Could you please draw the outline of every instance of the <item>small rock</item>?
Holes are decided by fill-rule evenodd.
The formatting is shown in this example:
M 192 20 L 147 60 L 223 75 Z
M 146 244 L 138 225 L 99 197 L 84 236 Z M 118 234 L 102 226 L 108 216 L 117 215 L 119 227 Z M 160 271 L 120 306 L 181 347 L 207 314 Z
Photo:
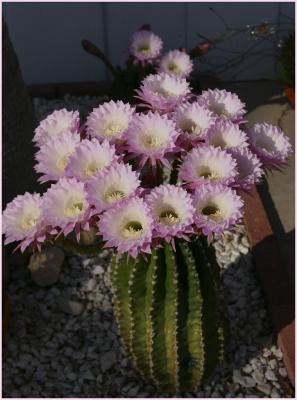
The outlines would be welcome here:
M 99 265 L 97 265 L 93 270 L 93 274 L 96 275 L 100 275 L 104 273 L 104 271 L 103 267 L 102 267 Z
M 273 398 L 280 398 L 282 397 L 278 391 L 274 388 L 274 390 L 273 388 L 270 394 L 270 397 Z
M 62 311 L 68 314 L 70 314 L 76 316 L 80 314 L 83 310 L 83 306 L 81 303 L 67 299 L 63 297 L 60 297 L 58 301 L 59 306 L 61 310 Z
M 273 369 L 275 369 L 277 366 L 277 361 L 275 359 L 271 359 L 270 361 L 269 359 L 269 366 Z
M 283 377 L 287 377 L 287 372 L 285 368 L 279 368 L 279 374 Z
M 136 396 L 138 392 L 138 387 L 136 386 L 134 387 L 128 391 L 128 396 L 132 398 L 136 397 Z
M 87 291 L 91 292 L 94 288 L 96 284 L 96 283 L 95 279 L 91 279 L 86 283 L 86 287 L 85 285 Z
M 95 378 L 91 371 L 89 369 L 83 376 L 84 379 L 89 380 L 95 380 Z
M 253 370 L 252 366 L 248 364 L 243 368 L 243 372 L 248 373 L 246 374 L 250 374 Z
M 251 377 L 247 376 L 242 376 L 239 370 L 234 370 L 233 373 L 233 379 L 234 383 L 237 383 L 246 388 L 250 388 L 255 386 L 256 384 L 255 380 Z
M 273 371 L 269 368 L 268 368 L 265 373 L 265 376 L 267 380 L 272 381 L 277 381 L 277 379 Z
M 77 379 L 77 377 L 75 373 L 71 373 L 67 374 L 67 376 L 70 381 L 73 381 Z
M 257 385 L 257 389 L 267 395 L 269 395 L 271 391 L 271 386 L 267 383 L 262 383 Z
M 258 384 L 262 384 L 264 381 L 264 374 L 259 370 L 257 370 L 252 373 L 252 375 L 253 377 L 257 383 Z
M 59 276 L 64 260 L 64 252 L 58 248 L 52 247 L 50 248 L 46 248 L 40 252 L 34 253 L 30 258 L 28 267 L 31 273 L 32 278 L 34 282 L 38 285 L 43 287 L 52 285 L 58 281 Z
M 116 362 L 116 356 L 114 352 L 109 351 L 109 352 L 104 353 L 102 354 L 100 359 L 101 367 L 102 371 L 105 372 L 113 366 Z

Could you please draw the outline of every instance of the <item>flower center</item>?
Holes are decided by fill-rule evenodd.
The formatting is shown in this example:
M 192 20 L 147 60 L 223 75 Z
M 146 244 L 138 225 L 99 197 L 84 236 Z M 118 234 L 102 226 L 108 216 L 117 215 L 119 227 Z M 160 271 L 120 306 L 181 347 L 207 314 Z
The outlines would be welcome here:
M 209 180 L 217 180 L 220 178 L 220 174 L 217 172 L 210 169 L 210 167 L 206 166 L 202 167 L 200 167 L 197 172 L 198 177 Z
M 222 211 L 217 206 L 213 204 L 206 205 L 208 206 L 203 207 L 202 211 L 201 211 L 203 215 L 207 216 L 209 220 L 210 219 L 216 221 L 222 220 L 224 217 L 224 215 Z
M 165 141 L 163 140 L 165 139 L 152 135 L 145 135 L 143 139 L 143 143 L 146 148 L 152 149 L 161 148 Z
M 210 144 L 216 147 L 221 147 L 219 148 L 223 149 L 227 147 L 227 143 L 223 138 L 221 135 L 217 135 L 219 136 L 215 136 L 210 140 Z
M 107 203 L 110 204 L 111 204 L 125 197 L 125 193 L 123 191 L 117 190 L 111 190 L 107 192 L 104 197 Z
M 161 222 L 166 225 L 171 226 L 179 223 L 180 221 L 180 219 L 177 213 L 173 210 L 164 210 L 164 211 L 160 213 L 159 218 L 160 222 Z
M 104 128 L 104 134 L 109 137 L 112 137 L 117 135 L 123 131 L 126 127 L 125 125 L 120 123 L 112 122 Z
M 73 217 L 79 215 L 83 210 L 83 201 L 79 200 L 75 200 L 73 201 L 69 201 L 67 207 L 66 205 L 65 212 L 66 216 L 71 217 Z
M 171 62 L 170 62 L 168 66 L 168 70 L 176 74 L 180 72 L 180 69 L 178 65 L 173 61 Z
M 83 175 L 88 177 L 91 176 L 95 175 L 96 173 L 102 169 L 95 161 L 94 161 L 90 163 L 87 168 L 83 171 Z
M 70 156 L 71 154 L 71 152 L 70 152 L 66 154 L 63 157 L 57 161 L 56 165 L 60 171 L 64 171 L 67 164 Z
M 200 134 L 202 130 L 195 122 L 190 119 L 184 119 L 181 124 L 181 127 L 182 131 L 186 133 L 191 134 L 195 133 L 196 134 Z
M 26 230 L 28 230 L 32 228 L 36 225 L 37 221 L 37 218 L 34 216 L 30 214 L 29 214 L 22 219 L 21 223 L 21 227 Z
M 148 44 L 146 43 L 142 43 L 140 44 L 139 44 L 138 48 L 138 52 L 141 53 L 143 53 L 144 54 L 149 52 L 150 48 Z
M 226 109 L 226 107 L 224 103 L 215 103 L 210 106 L 211 111 L 212 111 L 216 114 L 220 116 L 224 116 L 229 117 L 231 116 L 230 112 Z
M 126 223 L 123 230 L 123 236 L 128 239 L 136 239 L 140 238 L 143 232 L 143 228 L 141 223 L 137 221 L 131 221 L 127 223 Z
M 256 146 L 269 152 L 275 151 L 275 147 L 274 143 L 272 139 L 267 137 L 268 136 L 262 136 L 264 137 L 259 136 L 256 140 L 255 142 Z

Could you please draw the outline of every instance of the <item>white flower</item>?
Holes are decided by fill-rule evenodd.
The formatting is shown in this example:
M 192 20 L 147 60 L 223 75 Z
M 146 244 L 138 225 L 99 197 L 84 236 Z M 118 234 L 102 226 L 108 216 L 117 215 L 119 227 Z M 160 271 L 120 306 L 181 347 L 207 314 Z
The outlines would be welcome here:
M 45 182 L 49 180 L 57 180 L 62 177 L 66 175 L 65 170 L 71 155 L 74 152 L 80 141 L 80 136 L 76 134 L 69 132 L 65 132 L 67 133 L 60 134 L 57 138 L 49 139 L 45 144 L 41 145 L 40 150 L 37 152 L 35 157 L 37 161 L 35 168 L 36 172 L 43 174 L 39 179 L 40 182 Z
M 97 139 L 88 140 L 84 139 L 77 147 L 75 151 L 70 158 L 66 171 L 68 176 L 77 178 L 83 181 L 87 181 L 91 176 L 95 175 L 102 170 L 107 167 L 111 165 L 117 158 L 115 154 L 115 148 L 106 141 L 99 143 Z
M 220 120 L 218 119 L 214 125 L 210 128 L 206 135 L 205 141 L 206 143 L 215 147 L 219 147 L 222 149 L 239 148 L 248 147 L 248 138 L 245 132 L 240 129 L 237 124 L 235 124 L 228 120 Z
M 129 104 L 126 104 L 121 101 L 113 102 L 115 101 L 109 101 L 111 102 L 106 102 L 93 110 L 88 117 L 86 123 L 86 131 L 90 136 L 95 137 L 100 140 L 106 139 L 110 141 L 121 139 L 122 135 L 127 129 L 131 120 L 134 110 Z
M 67 111 L 65 108 L 60 110 L 56 110 L 41 121 L 38 127 L 36 128 L 35 133 L 33 140 L 39 146 L 47 142 L 49 139 L 56 138 L 61 134 L 68 132 L 77 133 L 79 126 L 79 115 L 78 111 Z
M 201 95 L 197 97 L 197 101 L 211 110 L 215 114 L 219 117 L 229 119 L 235 122 L 241 122 L 246 111 L 245 108 L 245 104 L 241 102 L 239 98 L 236 94 L 229 92 L 225 90 L 213 89 L 215 90 L 209 89 L 208 91 L 203 91 Z
M 90 204 L 95 206 L 97 212 L 100 212 L 113 206 L 118 202 L 132 195 L 140 185 L 137 172 L 132 171 L 132 167 L 128 164 L 116 164 L 98 174 L 90 179 L 87 184 L 88 200 Z
M 172 50 L 174 51 L 170 51 L 162 57 L 160 61 L 159 66 L 158 72 L 163 72 L 182 77 L 186 78 L 192 71 L 193 67 L 193 63 L 191 60 L 190 56 L 186 53 L 182 51 L 176 50 Z
M 206 108 L 202 106 L 197 102 L 191 103 L 186 102 L 177 108 L 174 114 L 174 119 L 176 123 L 177 128 L 181 131 L 186 135 L 188 139 L 194 140 L 199 139 L 199 140 L 204 139 L 205 135 L 210 127 L 214 124 L 216 119 L 213 113 Z

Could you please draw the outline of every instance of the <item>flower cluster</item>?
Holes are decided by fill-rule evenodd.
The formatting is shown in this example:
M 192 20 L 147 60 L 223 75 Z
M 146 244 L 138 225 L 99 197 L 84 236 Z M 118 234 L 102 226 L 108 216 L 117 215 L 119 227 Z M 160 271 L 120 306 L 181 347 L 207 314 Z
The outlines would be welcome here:
M 149 64 L 153 65 L 157 73 L 166 73 L 175 76 L 185 78 L 189 77 L 193 69 L 193 62 L 190 56 L 185 49 L 181 50 L 172 50 L 162 55 L 163 42 L 161 38 L 149 30 L 141 29 L 133 34 L 130 41 L 129 49 L 129 53 L 135 64 L 139 64 L 143 66 Z
M 40 123 L 35 132 L 34 141 L 37 147 L 35 168 L 41 182 L 52 181 L 51 187 L 42 195 L 25 193 L 8 204 L 3 214 L 3 228 L 7 243 L 18 241 L 22 251 L 29 245 L 39 249 L 43 242 L 54 241 L 57 236 L 74 233 L 78 241 L 82 230 L 95 229 L 107 247 L 114 247 L 119 254 L 127 253 L 133 257 L 140 253 L 150 253 L 153 246 L 161 246 L 164 241 L 174 245 L 174 238 L 190 239 L 205 234 L 210 242 L 214 235 L 220 235 L 226 230 L 231 230 L 242 218 L 243 203 L 240 194 L 259 182 L 267 170 L 278 169 L 284 166 L 292 150 L 289 140 L 279 128 L 265 123 L 255 125 L 247 130 L 245 126 L 245 106 L 236 95 L 223 90 L 207 90 L 195 97 L 184 75 L 167 73 L 183 69 L 189 71 L 191 67 L 183 53 L 171 52 L 160 64 L 160 73 L 146 77 L 136 93 L 146 107 L 143 112 L 121 101 L 110 101 L 100 105 L 88 115 L 86 121 L 80 121 L 78 111 L 57 110 Z M 130 51 L 141 60 L 150 60 L 159 54 L 162 44 L 159 39 L 149 32 L 140 32 L 133 40 Z

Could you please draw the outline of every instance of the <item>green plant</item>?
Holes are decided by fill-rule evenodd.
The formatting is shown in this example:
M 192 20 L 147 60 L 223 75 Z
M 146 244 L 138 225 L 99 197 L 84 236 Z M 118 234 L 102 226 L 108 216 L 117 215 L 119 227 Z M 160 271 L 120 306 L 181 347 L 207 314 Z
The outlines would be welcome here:
M 218 294 L 219 284 L 219 274 L 213 247 L 209 247 L 204 237 L 192 243 L 176 241 L 176 253 L 168 243 L 162 248 L 153 250 L 148 262 L 141 255 L 135 260 L 128 261 L 124 256 L 119 260 L 114 256 L 111 267 L 111 275 L 114 299 L 115 313 L 123 343 L 135 366 L 145 378 L 151 380 L 163 390 L 171 392 L 195 391 L 201 382 L 205 382 L 212 374 L 216 366 L 223 360 L 227 341 L 227 325 L 219 306 Z

